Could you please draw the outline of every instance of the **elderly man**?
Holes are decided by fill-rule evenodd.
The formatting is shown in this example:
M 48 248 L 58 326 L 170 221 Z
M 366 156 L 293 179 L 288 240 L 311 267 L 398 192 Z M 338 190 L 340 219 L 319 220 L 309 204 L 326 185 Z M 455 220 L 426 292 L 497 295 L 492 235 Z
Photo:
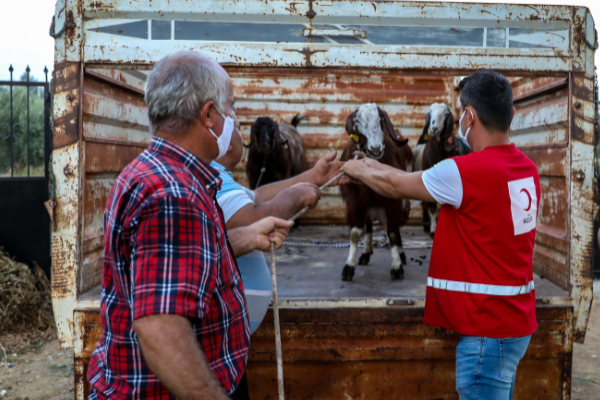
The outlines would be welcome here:
M 459 123 L 460 135 L 474 151 L 468 155 L 443 161 L 425 172 L 405 173 L 369 159 L 348 162 L 341 169 L 351 177 L 364 183 L 382 195 L 393 198 L 407 198 L 442 204 L 436 235 L 432 251 L 427 288 L 424 323 L 449 329 L 461 335 L 456 352 L 456 386 L 461 400 L 508 400 L 512 398 L 517 367 L 525 353 L 537 325 L 532 262 L 540 195 L 540 181 L 536 165 L 511 143 L 509 134 L 514 112 L 512 86 L 505 77 L 493 71 L 477 71 L 460 83 L 462 114 Z
M 324 184 L 338 174 L 340 163 L 333 162 L 337 155 L 335 151 L 329 155 L 318 160 L 313 168 L 293 178 L 263 186 L 251 191 L 234 181 L 231 172 L 241 160 L 243 152 L 243 139 L 237 125 L 226 155 L 211 164 L 215 169 L 219 170 L 223 184 L 217 195 L 217 200 L 223 211 L 227 228 L 231 229 L 249 225 L 267 216 L 271 216 L 288 219 L 305 207 L 311 208 L 317 205 L 320 198 L 319 186 Z M 266 313 L 272 297 L 270 274 L 263 253 L 259 251 L 254 251 L 237 259 L 243 282 L 247 301 L 252 333 L 259 327 Z
M 113 186 L 105 211 L 105 244 L 101 304 L 102 337 L 90 361 L 88 375 L 91 388 L 90 399 L 221 399 L 248 399 L 247 388 L 243 379 L 247 360 L 250 332 L 242 282 L 235 258 L 256 250 L 268 250 L 271 241 L 280 247 L 292 223 L 274 218 L 263 219 L 244 227 L 227 231 L 215 197 L 221 183 L 218 172 L 208 165 L 227 151 L 234 126 L 232 83 L 225 71 L 215 62 L 196 53 L 186 52 L 166 57 L 157 63 L 146 84 L 146 99 L 153 138 L 147 150 L 125 168 Z

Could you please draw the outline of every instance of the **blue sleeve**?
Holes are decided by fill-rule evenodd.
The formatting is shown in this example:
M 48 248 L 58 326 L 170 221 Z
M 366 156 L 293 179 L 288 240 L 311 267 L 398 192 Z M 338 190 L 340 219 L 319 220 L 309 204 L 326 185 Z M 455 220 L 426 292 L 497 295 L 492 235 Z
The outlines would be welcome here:
M 254 199 L 250 197 L 248 190 L 238 183 L 227 173 L 221 172 L 220 175 L 222 182 L 221 190 L 217 191 L 217 201 L 223 212 L 225 223 L 242 208 L 249 204 L 254 204 Z

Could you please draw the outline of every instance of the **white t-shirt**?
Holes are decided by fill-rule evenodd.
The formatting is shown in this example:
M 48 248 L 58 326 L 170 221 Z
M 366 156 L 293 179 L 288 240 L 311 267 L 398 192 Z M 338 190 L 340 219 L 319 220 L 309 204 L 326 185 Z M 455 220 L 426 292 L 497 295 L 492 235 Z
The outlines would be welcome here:
M 422 179 L 425 186 L 428 191 L 439 204 L 447 204 L 459 209 L 463 198 L 463 188 L 462 181 L 459 170 L 455 161 L 451 159 L 447 159 L 438 163 L 431 168 L 425 171 L 422 175 Z

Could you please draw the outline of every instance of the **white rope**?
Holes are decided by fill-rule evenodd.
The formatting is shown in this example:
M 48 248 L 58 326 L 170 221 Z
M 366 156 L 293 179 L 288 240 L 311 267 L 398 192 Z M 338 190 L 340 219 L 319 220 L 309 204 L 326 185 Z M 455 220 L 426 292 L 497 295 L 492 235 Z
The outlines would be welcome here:
M 275 333 L 276 347 L 277 378 L 278 382 L 278 388 L 279 400 L 285 400 L 284 389 L 283 367 L 282 356 L 282 352 L 281 337 L 278 306 L 277 283 L 276 277 L 275 254 L 275 242 L 270 242 L 271 262 L 271 278 L 273 290 L 273 309 Z

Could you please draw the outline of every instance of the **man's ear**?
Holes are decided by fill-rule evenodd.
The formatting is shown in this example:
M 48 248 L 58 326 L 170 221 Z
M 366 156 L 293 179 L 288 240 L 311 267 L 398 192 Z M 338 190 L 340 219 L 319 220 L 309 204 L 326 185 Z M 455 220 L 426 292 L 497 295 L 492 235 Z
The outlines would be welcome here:
M 214 101 L 210 100 L 204 104 L 200 111 L 200 120 L 201 124 L 205 126 L 207 128 L 212 128 L 214 123 L 213 122 L 214 114 L 216 110 L 215 106 L 214 105 Z
M 516 113 L 516 109 L 513 105 L 513 110 L 512 108 L 513 113 L 513 117 L 514 117 Z
M 477 115 L 477 114 L 474 108 L 469 106 L 469 107 L 464 109 L 467 111 L 465 116 L 469 122 L 474 123 L 476 119 Z

